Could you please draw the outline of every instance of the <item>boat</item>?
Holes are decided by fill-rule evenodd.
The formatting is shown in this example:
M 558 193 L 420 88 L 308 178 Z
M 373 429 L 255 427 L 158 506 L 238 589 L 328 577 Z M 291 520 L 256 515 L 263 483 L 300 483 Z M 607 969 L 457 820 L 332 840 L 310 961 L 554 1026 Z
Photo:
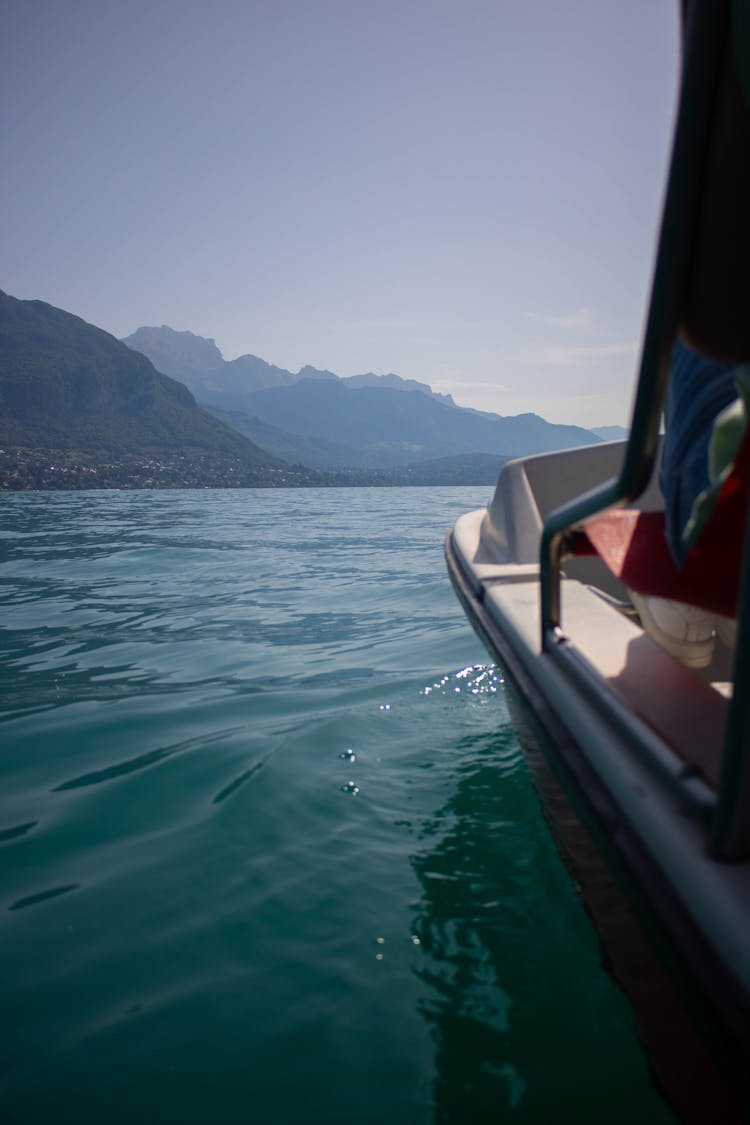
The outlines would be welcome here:
M 680 599 L 702 604 L 718 601 L 738 618 L 735 650 L 718 647 L 708 668 L 687 668 L 646 633 L 633 606 L 630 561 L 640 559 L 641 580 L 658 594 L 660 566 L 653 562 L 663 531 L 663 502 L 657 484 L 662 411 L 674 344 L 680 334 L 705 354 L 743 364 L 750 357 L 750 0 L 688 0 L 683 6 L 683 57 L 673 144 L 628 440 L 517 459 L 505 465 L 487 507 L 459 517 L 446 540 L 447 569 L 465 614 L 490 653 L 506 671 L 520 732 L 552 830 L 599 931 L 606 957 L 630 997 L 656 1080 L 683 1121 L 750 1120 L 750 556 L 750 534 L 744 534 L 750 472 L 750 438 L 746 438 L 716 512 L 700 538 L 704 553 Z

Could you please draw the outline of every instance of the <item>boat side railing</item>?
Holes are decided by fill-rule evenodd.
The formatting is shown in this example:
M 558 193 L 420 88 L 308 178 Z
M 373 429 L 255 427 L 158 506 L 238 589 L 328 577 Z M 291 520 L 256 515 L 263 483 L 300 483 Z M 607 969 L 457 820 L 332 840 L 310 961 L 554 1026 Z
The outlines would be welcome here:
M 677 116 L 660 233 L 627 448 L 620 474 L 552 512 L 544 523 L 540 551 L 541 609 L 541 642 L 543 652 L 567 666 L 565 670 L 579 680 L 586 678 L 585 662 L 574 660 L 561 626 L 561 563 L 572 551 L 574 537 L 584 521 L 611 508 L 634 502 L 646 489 L 653 473 L 658 446 L 659 427 L 672 354 L 685 299 L 693 236 L 699 211 L 701 174 L 709 143 L 714 98 L 706 94 L 717 89 L 730 15 L 730 0 L 704 0 L 688 4 L 684 33 L 684 54 Z M 729 706 L 719 787 L 711 816 L 711 850 L 718 859 L 741 859 L 750 855 L 750 729 L 743 701 L 750 700 L 750 650 L 744 639 L 750 637 L 750 541 L 745 548 L 733 698 Z M 671 781 L 684 801 L 686 779 L 675 776 Z M 704 816 L 708 806 L 702 793 L 698 803 Z M 638 749 L 649 756 L 654 753 L 645 744 Z

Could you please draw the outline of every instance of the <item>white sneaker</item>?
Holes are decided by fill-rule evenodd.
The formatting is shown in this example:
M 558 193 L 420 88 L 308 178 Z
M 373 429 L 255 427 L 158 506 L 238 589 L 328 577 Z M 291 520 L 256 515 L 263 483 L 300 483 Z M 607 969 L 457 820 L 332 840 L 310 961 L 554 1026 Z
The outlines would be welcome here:
M 689 668 L 698 669 L 707 667 L 712 659 L 714 648 L 715 615 L 689 605 L 653 596 L 639 595 L 630 590 L 632 601 L 639 614 L 644 631 L 662 647 Z

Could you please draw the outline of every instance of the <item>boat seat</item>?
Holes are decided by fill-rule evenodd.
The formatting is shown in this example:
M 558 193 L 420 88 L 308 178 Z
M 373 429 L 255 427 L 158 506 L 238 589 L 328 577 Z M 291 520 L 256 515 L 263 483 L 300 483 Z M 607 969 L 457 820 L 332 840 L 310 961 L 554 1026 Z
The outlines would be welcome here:
M 663 512 L 615 509 L 587 521 L 583 525 L 584 535 L 576 537 L 573 546 L 575 555 L 596 553 L 613 573 L 629 588 L 640 594 L 656 596 L 685 603 L 728 617 L 736 617 L 742 562 L 744 532 L 750 474 L 750 437 L 745 437 L 731 472 L 721 489 L 714 511 L 681 569 L 675 565 L 667 544 Z

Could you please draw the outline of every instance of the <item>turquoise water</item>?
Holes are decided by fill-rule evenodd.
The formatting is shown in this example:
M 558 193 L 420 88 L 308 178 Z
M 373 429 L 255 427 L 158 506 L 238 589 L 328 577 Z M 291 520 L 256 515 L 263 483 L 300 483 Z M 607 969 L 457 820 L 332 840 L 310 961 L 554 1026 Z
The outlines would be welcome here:
M 442 536 L 459 513 L 486 502 L 485 488 L 363 490 L 37 493 L 2 497 L 0 559 L 2 599 L 0 802 L 0 1120 L 16 1123 L 368 1122 L 660 1122 L 672 1120 L 651 1087 L 628 1004 L 602 967 L 597 940 L 549 836 L 508 715 L 504 681 L 465 622 L 445 575 Z

